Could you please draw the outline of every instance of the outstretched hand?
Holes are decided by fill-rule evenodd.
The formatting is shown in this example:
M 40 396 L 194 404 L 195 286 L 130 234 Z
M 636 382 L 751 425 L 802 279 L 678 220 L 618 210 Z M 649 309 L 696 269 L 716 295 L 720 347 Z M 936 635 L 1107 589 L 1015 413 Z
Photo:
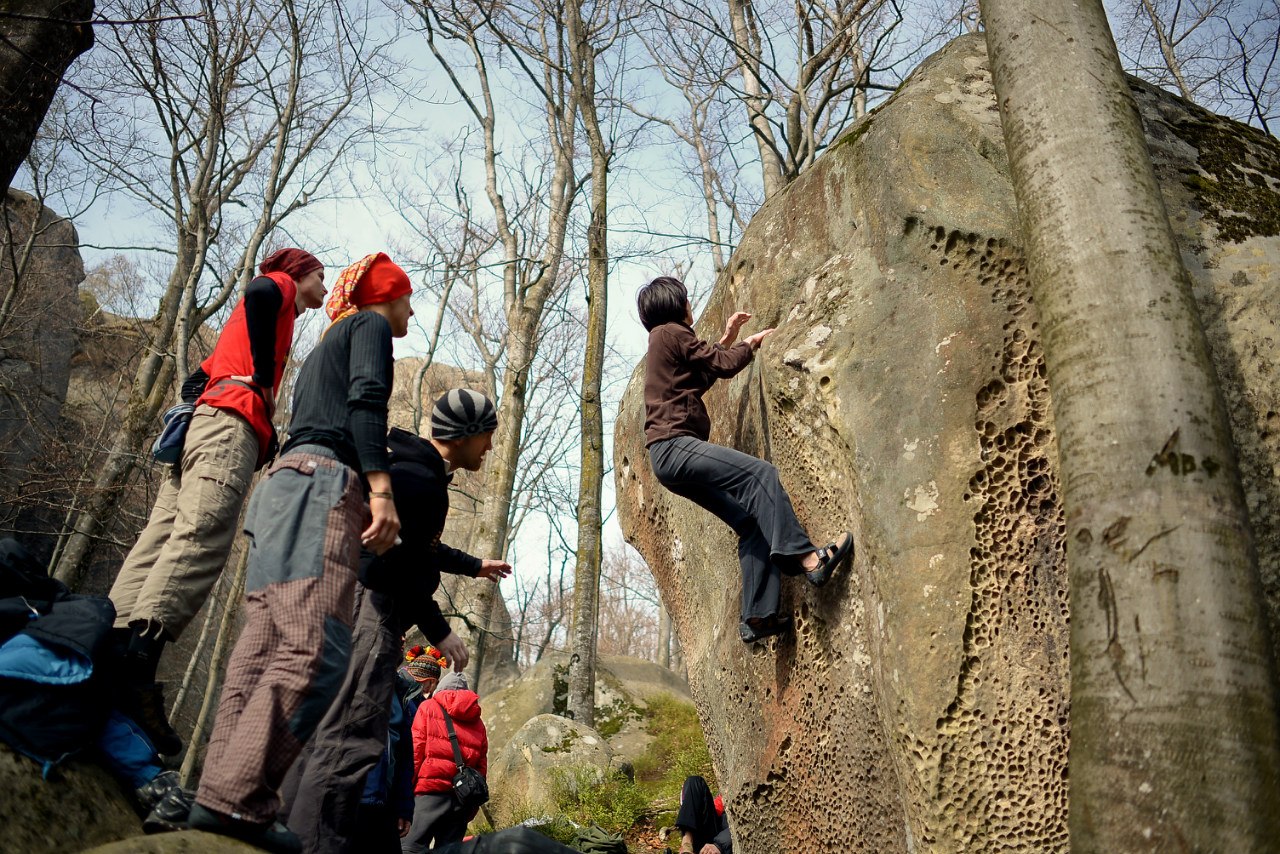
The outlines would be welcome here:
M 455 672 L 459 672 L 465 669 L 469 661 L 469 653 L 465 645 L 454 631 L 435 644 L 444 655 Z
M 738 311 L 731 316 L 726 323 L 724 334 L 719 342 L 723 347 L 727 347 L 733 344 L 741 328 L 752 316 L 749 312 Z
M 485 578 L 494 583 L 497 583 L 511 574 L 512 568 L 510 564 L 505 561 L 492 559 L 483 559 L 481 567 L 476 577 L 479 578 Z
M 765 338 L 774 332 L 775 328 L 768 328 L 747 337 L 744 342 L 751 346 L 752 350 L 758 350 L 762 344 Z

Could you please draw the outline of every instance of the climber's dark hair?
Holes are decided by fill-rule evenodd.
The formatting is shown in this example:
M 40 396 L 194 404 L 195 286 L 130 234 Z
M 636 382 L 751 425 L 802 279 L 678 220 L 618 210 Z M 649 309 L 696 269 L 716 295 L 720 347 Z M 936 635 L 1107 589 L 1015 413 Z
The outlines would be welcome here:
M 687 290 L 684 284 L 676 278 L 661 275 L 639 289 L 637 296 L 637 307 L 640 320 L 646 331 L 667 323 L 684 321 L 688 302 Z

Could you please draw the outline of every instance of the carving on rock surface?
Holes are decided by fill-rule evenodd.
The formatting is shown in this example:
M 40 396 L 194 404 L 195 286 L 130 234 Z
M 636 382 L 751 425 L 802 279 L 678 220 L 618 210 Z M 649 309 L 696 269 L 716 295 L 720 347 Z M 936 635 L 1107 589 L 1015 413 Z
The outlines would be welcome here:
M 751 310 L 754 328 L 779 327 L 748 371 L 707 394 L 715 441 L 772 460 L 815 542 L 852 529 L 859 549 L 852 571 L 819 591 L 784 578 L 783 607 L 795 615 L 795 635 L 746 647 L 734 633 L 739 586 L 733 534 L 703 511 L 654 482 L 643 447 L 641 390 L 634 375 L 618 416 L 615 445 L 619 513 L 625 534 L 649 561 L 686 654 L 690 678 L 737 840 L 743 854 L 821 850 L 871 852 L 1067 851 L 1067 751 L 1069 740 L 1069 616 L 1056 438 L 1034 304 L 1022 259 L 1006 156 L 981 36 L 961 38 L 925 62 L 887 103 L 857 125 L 753 219 L 698 323 L 703 335 L 718 329 L 733 310 Z M 1254 521 L 1280 518 L 1280 498 L 1271 473 L 1280 462 L 1280 393 L 1266 377 L 1277 360 L 1275 278 L 1280 241 L 1260 234 L 1246 247 L 1218 239 L 1185 176 L 1197 173 L 1197 149 L 1177 136 L 1189 123 L 1186 104 L 1144 88 L 1138 98 L 1149 130 L 1166 197 L 1196 283 L 1197 297 L 1233 419 Z M 1280 534 L 1261 532 L 1259 546 L 1274 630 L 1280 610 Z M 1195 122 L 1234 125 L 1196 112 Z

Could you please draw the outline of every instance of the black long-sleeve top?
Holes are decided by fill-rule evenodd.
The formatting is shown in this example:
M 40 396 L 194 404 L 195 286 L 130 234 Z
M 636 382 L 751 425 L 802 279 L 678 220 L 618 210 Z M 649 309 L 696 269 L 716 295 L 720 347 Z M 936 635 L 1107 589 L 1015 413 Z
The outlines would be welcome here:
M 270 278 L 263 276 L 251 280 L 244 297 L 245 316 L 253 368 L 253 377 L 255 384 L 264 389 L 272 389 L 275 384 L 276 369 L 275 360 L 277 320 L 284 296 L 278 285 Z
M 365 587 L 394 596 L 396 622 L 401 633 L 415 623 L 432 644 L 443 640 L 451 630 L 434 598 L 442 572 L 476 577 L 482 565 L 480 559 L 440 542 L 449 509 L 448 487 L 452 477 L 446 470 L 446 463 L 431 442 L 399 428 L 393 428 L 387 436 L 391 465 L 390 470 L 397 514 L 401 521 L 401 544 L 378 556 L 366 551 L 362 553 L 360 578 Z
M 333 450 L 341 461 L 362 473 L 389 471 L 386 441 L 387 407 L 393 380 L 392 338 L 390 324 L 380 315 L 371 311 L 362 311 L 330 327 L 304 362 L 295 387 L 289 437 L 282 450 L 283 455 L 301 444 L 319 444 Z

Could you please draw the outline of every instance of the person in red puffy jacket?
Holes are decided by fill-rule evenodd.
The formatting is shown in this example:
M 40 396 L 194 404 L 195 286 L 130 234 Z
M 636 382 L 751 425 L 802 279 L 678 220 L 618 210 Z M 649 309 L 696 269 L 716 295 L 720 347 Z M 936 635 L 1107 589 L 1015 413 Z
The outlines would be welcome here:
M 412 826 L 402 841 L 402 854 L 419 854 L 437 846 L 461 841 L 476 809 L 465 810 L 453 800 L 452 781 L 457 772 L 457 764 L 442 710 L 447 711 L 452 721 L 464 763 L 487 777 L 488 740 L 477 693 L 467 689 L 466 676 L 455 671 L 442 678 L 434 695 L 419 706 L 412 726 L 415 777 L 414 781 L 415 803 Z

